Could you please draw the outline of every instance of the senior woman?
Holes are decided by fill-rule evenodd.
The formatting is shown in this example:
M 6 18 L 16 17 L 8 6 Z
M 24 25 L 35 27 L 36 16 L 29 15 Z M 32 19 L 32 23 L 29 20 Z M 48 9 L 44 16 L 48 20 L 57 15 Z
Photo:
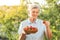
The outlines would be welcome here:
M 45 34 L 48 39 L 49 40 L 51 40 L 52 34 L 51 30 L 49 26 L 50 26 L 50 23 L 47 21 L 46 20 L 43 24 L 43 20 L 39 19 L 38 18 L 39 13 L 40 9 L 39 5 L 37 4 L 29 4 L 28 9 L 28 14 L 29 18 L 21 22 L 18 32 L 19 34 L 19 40 L 40 40 L 44 40 L 44 36 Z M 32 34 L 33 33 L 29 34 L 26 34 L 24 30 L 22 29 L 27 26 L 32 26 L 37 28 L 39 30 L 37 32 Z M 22 39 L 20 39 L 20 38 L 21 38 Z

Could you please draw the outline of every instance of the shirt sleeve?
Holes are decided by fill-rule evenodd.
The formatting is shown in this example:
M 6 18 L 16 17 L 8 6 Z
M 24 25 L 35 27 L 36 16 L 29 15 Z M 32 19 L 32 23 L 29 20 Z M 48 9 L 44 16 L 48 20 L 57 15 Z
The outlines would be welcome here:
M 43 20 L 42 23 L 44 28 L 44 32 L 46 32 L 46 26 L 47 25 L 43 24 Z
M 44 24 L 44 30 L 46 33 L 46 26 Z
M 18 30 L 18 34 L 22 34 L 23 28 L 23 23 L 21 22 Z

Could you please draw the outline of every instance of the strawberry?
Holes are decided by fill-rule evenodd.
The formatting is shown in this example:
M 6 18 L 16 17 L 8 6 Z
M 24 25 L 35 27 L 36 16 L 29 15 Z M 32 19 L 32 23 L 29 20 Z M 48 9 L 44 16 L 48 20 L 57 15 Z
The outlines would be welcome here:
M 32 30 L 32 28 L 34 27 L 30 26 L 30 30 Z
M 32 28 L 32 26 L 29 27 Z
M 44 19 L 43 24 L 45 24 L 45 20 Z
M 28 26 L 24 28 L 25 31 L 29 29 Z

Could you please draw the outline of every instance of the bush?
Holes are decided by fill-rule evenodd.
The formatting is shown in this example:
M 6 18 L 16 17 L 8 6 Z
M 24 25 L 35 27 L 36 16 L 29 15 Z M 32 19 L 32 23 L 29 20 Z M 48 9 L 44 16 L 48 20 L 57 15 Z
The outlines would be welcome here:
M 17 40 L 18 38 L 18 32 L 17 34 L 20 22 L 26 19 L 27 17 L 27 12 L 26 8 L 27 9 L 25 4 L 25 6 L 21 5 L 19 6 L 9 6 L 11 7 L 7 6 L 4 6 L 0 7 L 0 35 L 2 38 L 5 37 L 9 39 L 10 40 Z M 58 13 L 60 13 L 59 9 L 60 11 L 59 6 L 60 5 L 57 5 L 54 3 L 53 7 L 51 3 L 50 5 L 52 6 L 49 6 L 49 8 L 42 7 L 42 8 L 44 11 L 43 10 L 41 14 L 40 12 L 39 18 L 45 20 L 50 21 L 51 22 L 51 26 L 50 26 L 53 33 L 53 37 L 52 40 L 60 40 L 60 14 Z

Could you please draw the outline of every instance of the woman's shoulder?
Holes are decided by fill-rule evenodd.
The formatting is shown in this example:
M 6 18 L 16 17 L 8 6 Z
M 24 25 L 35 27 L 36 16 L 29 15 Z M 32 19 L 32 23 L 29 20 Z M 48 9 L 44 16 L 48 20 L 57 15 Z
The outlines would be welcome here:
M 24 20 L 20 22 L 22 23 L 22 24 L 27 22 L 27 19 Z

